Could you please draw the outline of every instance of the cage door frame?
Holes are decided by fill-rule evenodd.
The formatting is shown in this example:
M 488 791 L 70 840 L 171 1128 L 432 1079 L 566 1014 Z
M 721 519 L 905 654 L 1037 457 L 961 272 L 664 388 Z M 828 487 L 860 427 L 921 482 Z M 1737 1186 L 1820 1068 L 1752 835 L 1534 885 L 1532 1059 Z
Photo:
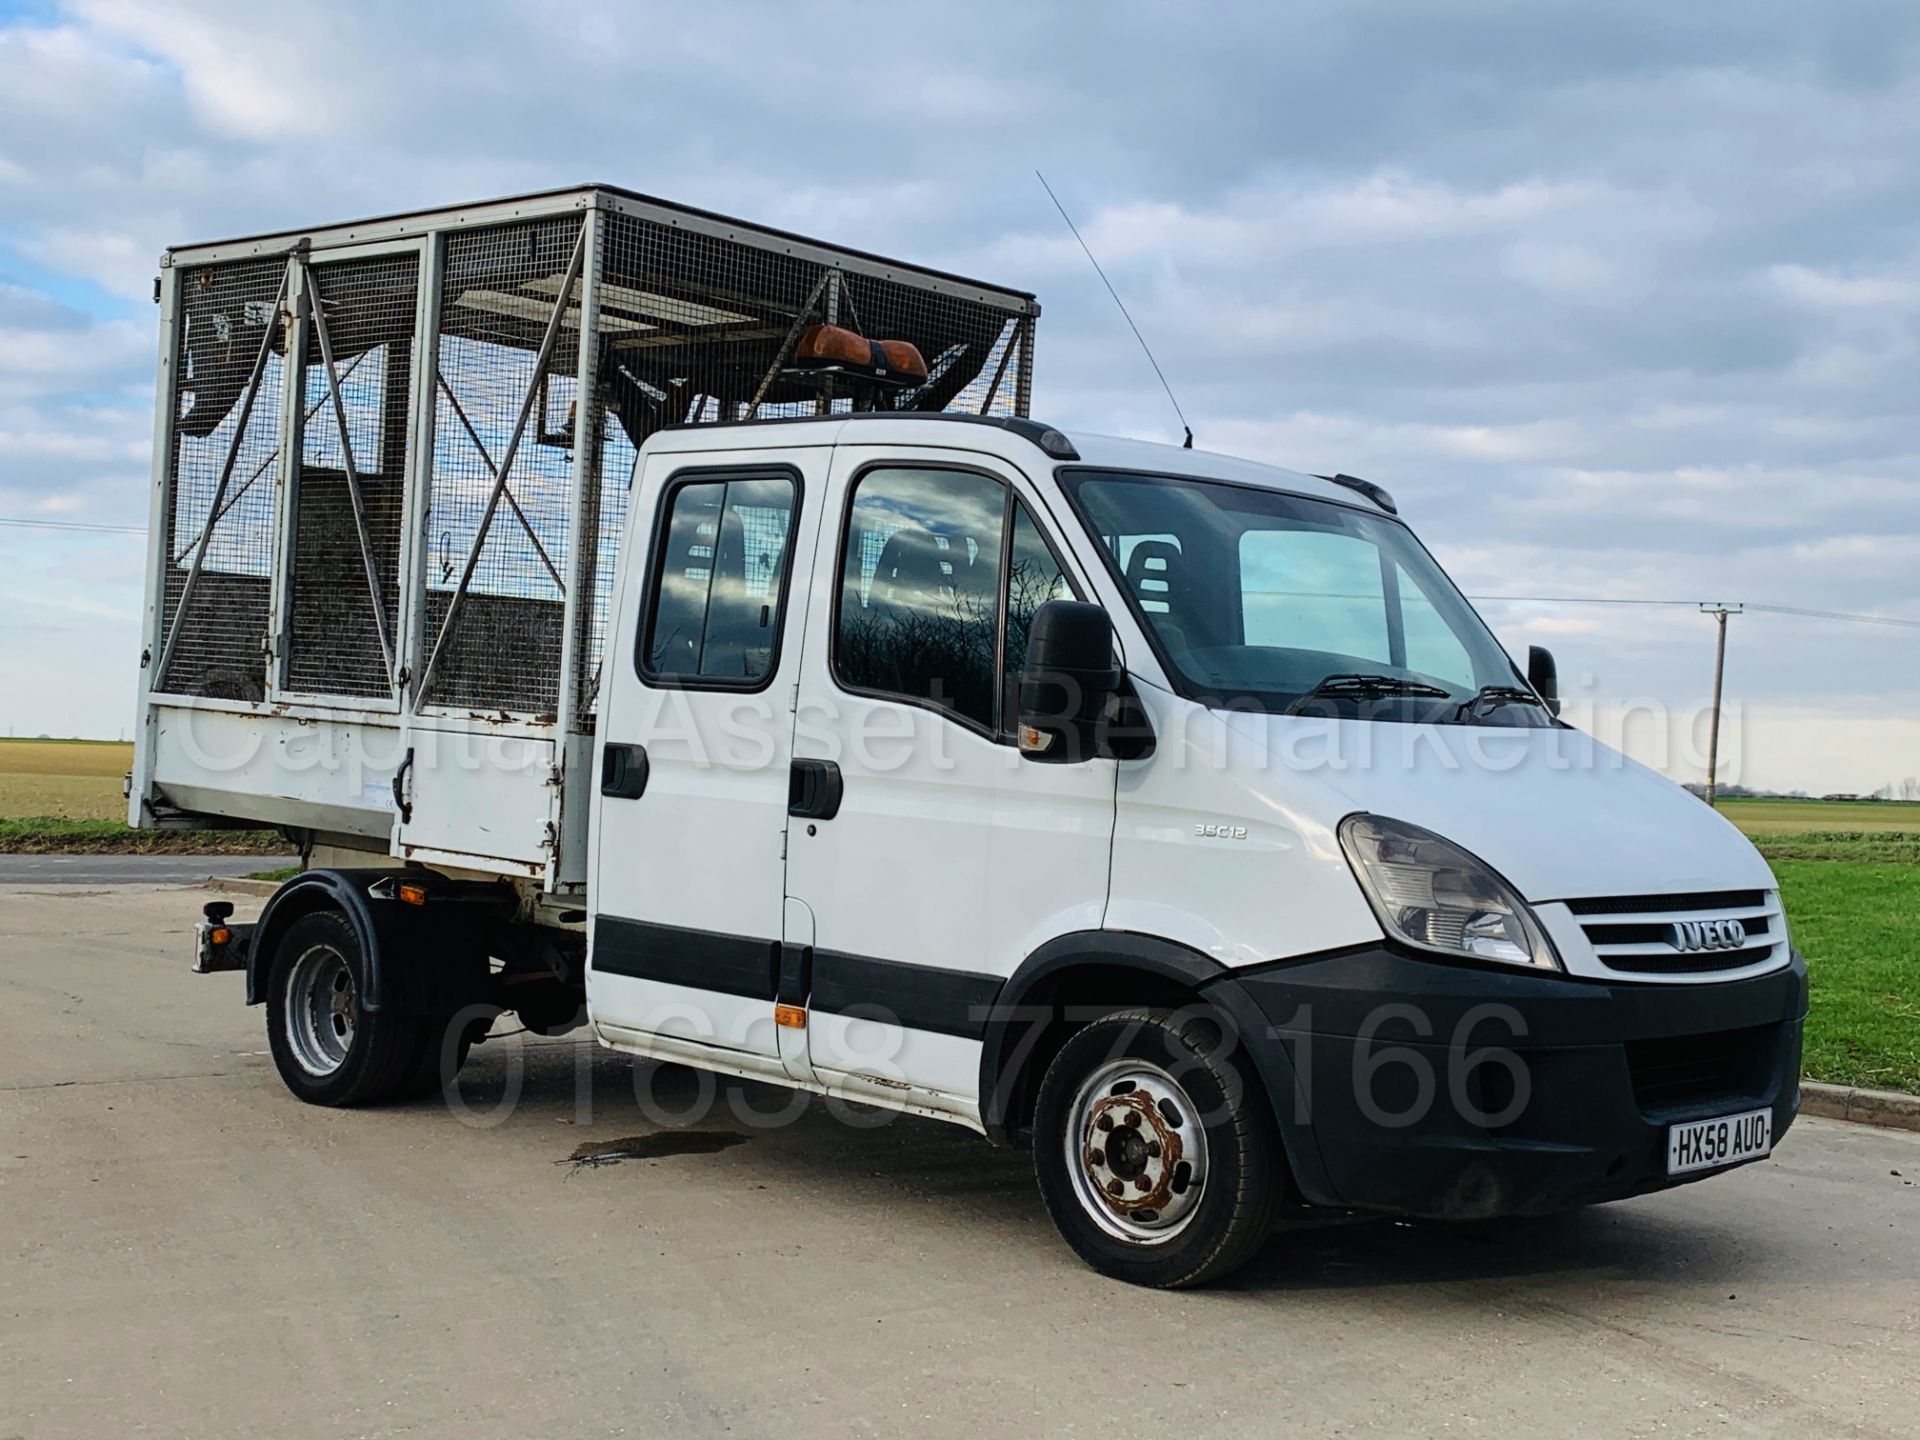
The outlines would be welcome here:
M 509 488 L 535 406 L 544 394 L 542 379 L 559 344 L 575 286 L 587 274 L 586 263 L 593 250 L 594 212 L 584 214 L 581 226 L 543 326 L 542 341 L 510 435 L 497 460 L 481 446 L 490 478 L 487 501 L 475 527 L 475 534 L 442 621 L 430 636 L 422 631 L 422 658 L 406 710 L 415 715 L 462 708 L 433 701 L 432 682 L 456 632 L 485 546 L 505 498 L 514 521 L 532 530 Z M 589 406 L 576 404 L 575 458 L 568 483 L 577 489 L 580 466 L 578 426 Z M 567 652 L 564 631 L 578 586 L 563 584 L 563 660 Z M 437 336 L 432 383 L 436 402 L 441 384 Z M 593 331 L 583 312 L 579 321 L 583 352 Z M 577 522 L 577 515 L 569 518 L 570 531 Z M 569 571 L 576 561 L 568 555 Z M 565 673 L 559 678 L 564 692 Z
M 423 395 L 423 303 L 431 281 L 429 236 L 412 237 L 354 245 L 316 247 L 292 255 L 294 326 L 288 349 L 301 363 L 288 365 L 288 393 L 283 413 L 286 430 L 281 449 L 282 520 L 277 531 L 270 625 L 272 652 L 267 695 L 270 703 L 392 715 L 404 714 L 409 667 L 416 663 L 409 641 L 416 627 L 413 589 L 418 528 L 416 510 L 423 403 L 431 406 L 431 394 Z M 413 256 L 416 265 L 415 298 L 411 320 L 404 463 L 394 481 L 402 485 L 400 537 L 393 559 L 396 600 L 388 637 L 387 695 L 368 696 L 290 688 L 287 679 L 292 641 L 294 547 L 299 517 L 300 474 L 309 424 L 338 436 L 332 387 L 310 406 L 306 399 L 307 349 L 313 334 L 313 294 L 308 289 L 313 268 L 401 256 Z M 350 581 L 365 586 L 369 577 L 357 572 Z M 350 441 L 342 436 L 343 449 L 350 449 Z
M 282 279 L 246 382 L 235 403 L 240 408 L 234 436 L 227 448 L 213 494 L 209 500 L 207 518 L 190 548 L 193 558 L 170 624 L 163 623 L 152 665 L 153 689 L 165 694 L 165 678 L 190 615 L 209 548 L 220 522 L 231 510 L 230 491 L 253 411 L 265 384 L 274 331 L 283 322 L 295 283 L 291 260 L 283 264 Z M 163 526 L 153 539 L 161 560 L 159 570 L 162 580 L 171 563 L 172 540 Z M 178 376 L 172 380 L 172 388 L 177 394 Z M 170 326 L 162 328 L 177 329 L 177 316 Z

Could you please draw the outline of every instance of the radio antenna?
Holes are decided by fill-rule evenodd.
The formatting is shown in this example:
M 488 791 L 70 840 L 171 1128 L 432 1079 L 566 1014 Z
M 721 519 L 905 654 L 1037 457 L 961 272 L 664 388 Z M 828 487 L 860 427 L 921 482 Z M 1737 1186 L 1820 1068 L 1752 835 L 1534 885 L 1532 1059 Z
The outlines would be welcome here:
M 1036 169 L 1036 175 L 1107 290 L 1135 336 L 1166 393 L 1185 432 L 1184 448 L 1191 449 L 1193 445 L 1193 433 L 1165 376 L 1146 341 L 1120 297 L 1042 172 Z

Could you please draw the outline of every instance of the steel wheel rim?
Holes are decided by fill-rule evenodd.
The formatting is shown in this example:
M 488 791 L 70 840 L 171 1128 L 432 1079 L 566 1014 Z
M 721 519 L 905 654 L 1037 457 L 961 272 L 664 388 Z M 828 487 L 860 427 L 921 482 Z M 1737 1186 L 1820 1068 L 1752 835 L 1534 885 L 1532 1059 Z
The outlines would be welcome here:
M 351 1050 L 357 1022 L 357 990 L 351 969 L 342 955 L 330 946 L 318 945 L 304 952 L 295 963 L 289 982 L 286 1013 L 286 1034 L 295 1059 L 309 1074 L 323 1078 L 340 1069 Z
M 1165 1244 L 1181 1234 L 1194 1219 L 1208 1179 L 1208 1146 L 1198 1107 L 1172 1074 L 1151 1062 L 1125 1057 L 1095 1068 L 1081 1083 L 1069 1108 L 1063 1154 L 1076 1198 L 1085 1214 L 1108 1236 L 1135 1245 Z

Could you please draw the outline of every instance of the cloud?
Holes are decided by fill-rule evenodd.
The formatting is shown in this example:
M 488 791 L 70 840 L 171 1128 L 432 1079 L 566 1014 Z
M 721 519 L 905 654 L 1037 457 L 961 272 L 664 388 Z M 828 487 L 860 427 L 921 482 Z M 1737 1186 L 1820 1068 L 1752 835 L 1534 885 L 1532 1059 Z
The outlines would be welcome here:
M 142 248 L 136 236 L 128 232 L 59 226 L 29 229 L 18 242 L 19 252 L 51 269 L 86 277 L 126 300 L 141 300 L 150 296 L 156 257 Z
M 1830 313 L 1867 313 L 1885 318 L 1890 311 L 1898 315 L 1920 308 L 1920 274 L 1840 274 L 1800 264 L 1782 264 L 1771 268 L 1770 277 L 1784 295 L 1807 308 Z
M 367 73 L 397 79 L 391 59 L 351 10 L 336 7 L 322 24 L 301 24 L 273 8 L 244 2 L 155 6 L 134 0 L 78 0 L 72 10 L 100 38 L 125 42 L 164 65 L 176 76 L 196 117 L 218 132 L 258 141 L 351 133 L 351 121 L 369 119 Z
M 1728 11 L 1705 21 L 1644 0 L 1451 6 L 1223 4 L 1198 17 L 1143 0 L 1115 0 L 1091 29 L 1044 7 L 983 0 L 968 22 L 839 2 L 682 7 L 611 0 L 430 3 L 77 0 L 50 13 L 0 21 L 0 510 L 136 522 L 144 513 L 155 260 L 168 244 L 601 179 L 1033 290 L 1043 298 L 1035 410 L 1058 424 L 1173 439 L 1179 430 L 1156 379 L 1031 172 L 1044 169 L 1148 337 L 1205 447 L 1379 480 L 1471 593 L 1773 600 L 1830 609 L 1920 614 L 1920 413 L 1913 407 L 1920 299 L 1911 199 L 1920 182 L 1920 17 L 1866 0 Z M 1728 675 L 1757 718 L 1749 762 L 1779 777 L 1862 766 L 1853 789 L 1917 767 L 1826 746 L 1804 713 L 1771 744 L 1765 715 L 1823 693 L 1887 707 L 1920 708 L 1920 676 L 1903 633 L 1750 615 L 1733 623 Z M 1552 643 L 1563 669 L 1615 694 L 1698 698 L 1711 625 L 1689 609 L 1486 604 L 1508 644 Z M 91 585 L 37 568 L 35 624 L 55 625 L 62 595 L 133 614 L 139 585 L 131 569 Z M 1882 728 L 1845 742 L 1897 747 L 1902 732 Z

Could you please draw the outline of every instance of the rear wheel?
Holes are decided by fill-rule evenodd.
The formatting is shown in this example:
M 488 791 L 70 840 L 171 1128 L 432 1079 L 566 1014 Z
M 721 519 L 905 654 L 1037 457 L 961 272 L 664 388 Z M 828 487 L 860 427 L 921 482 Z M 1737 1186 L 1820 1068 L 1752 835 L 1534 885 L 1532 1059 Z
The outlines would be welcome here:
M 365 1009 L 367 962 L 352 926 L 336 911 L 318 911 L 293 921 L 276 948 L 268 985 L 267 1010 L 270 1049 L 283 1082 L 299 1098 L 311 1104 L 341 1107 L 371 1103 L 394 1095 L 418 1060 L 421 1026 L 415 1016 Z
M 1123 1012 L 1094 1022 L 1068 1039 L 1043 1078 L 1037 1099 L 1034 1129 L 1035 1170 L 1044 1199 L 1062 1236 L 1093 1267 L 1114 1278 L 1157 1288 L 1189 1287 L 1220 1277 L 1252 1258 L 1269 1234 L 1283 1188 L 1277 1134 L 1260 1087 L 1219 1021 L 1202 1012 L 1157 1009 Z
M 458 1015 L 451 1017 L 431 1016 L 420 1020 L 417 1049 L 409 1069 L 394 1091 L 395 1099 L 423 1099 L 443 1094 L 465 1064 L 474 1045 L 491 1023 L 491 1017 L 477 1020 L 470 1015 Z

